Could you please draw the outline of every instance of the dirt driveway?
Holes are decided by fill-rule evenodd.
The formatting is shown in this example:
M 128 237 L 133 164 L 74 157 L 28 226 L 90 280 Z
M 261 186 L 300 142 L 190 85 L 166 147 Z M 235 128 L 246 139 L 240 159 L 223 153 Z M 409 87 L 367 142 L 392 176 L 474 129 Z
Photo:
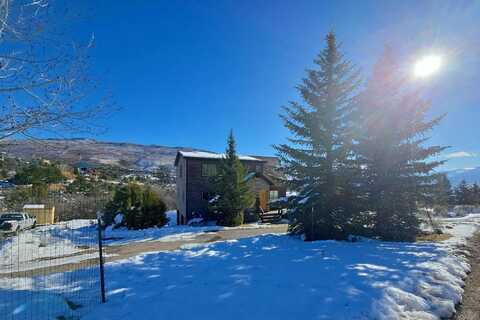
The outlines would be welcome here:
M 113 261 L 128 258 L 143 253 L 163 251 L 171 251 L 179 249 L 184 245 L 193 244 L 209 243 L 219 241 L 225 241 L 273 233 L 278 234 L 287 232 L 288 225 L 284 224 L 277 225 L 272 225 L 265 228 L 247 228 L 231 229 L 215 231 L 211 231 L 200 233 L 192 239 L 176 241 L 158 241 L 135 242 L 125 245 L 114 245 L 106 247 L 107 261 Z
M 105 246 L 105 257 L 106 262 L 118 261 L 124 259 L 144 253 L 164 251 L 171 251 L 179 249 L 184 245 L 208 243 L 231 240 L 267 234 L 281 234 L 287 232 L 288 225 L 284 224 L 276 224 L 272 225 L 265 225 L 261 228 L 241 228 L 229 229 L 199 233 L 188 240 L 168 241 L 155 240 L 153 241 L 133 242 L 119 245 L 109 245 Z M 91 267 L 98 264 L 98 259 L 88 259 L 80 262 L 64 264 L 52 267 L 39 268 L 37 269 L 3 274 L 3 276 L 11 278 L 30 277 L 70 271 Z M 84 248 L 86 249 L 72 255 L 79 255 L 84 254 L 88 251 L 94 250 L 94 248 Z M 64 258 L 64 256 L 60 256 L 50 258 L 51 260 Z

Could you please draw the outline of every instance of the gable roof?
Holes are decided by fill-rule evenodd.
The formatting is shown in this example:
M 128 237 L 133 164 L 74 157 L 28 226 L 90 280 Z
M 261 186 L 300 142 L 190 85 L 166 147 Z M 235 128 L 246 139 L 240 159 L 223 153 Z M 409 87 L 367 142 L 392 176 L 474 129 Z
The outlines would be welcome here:
M 246 181 L 248 181 L 254 178 L 259 178 L 264 180 L 270 185 L 275 185 L 275 183 L 271 178 L 266 175 L 262 173 L 255 172 L 251 172 L 247 174 L 244 179 Z
M 219 160 L 225 158 L 225 154 L 223 153 L 218 153 L 202 151 L 178 151 L 177 154 L 175 161 L 175 167 L 178 163 L 178 160 L 180 156 L 187 158 L 208 159 L 217 159 Z M 239 160 L 244 161 L 251 161 L 264 162 L 266 161 L 250 156 L 242 155 L 238 155 Z

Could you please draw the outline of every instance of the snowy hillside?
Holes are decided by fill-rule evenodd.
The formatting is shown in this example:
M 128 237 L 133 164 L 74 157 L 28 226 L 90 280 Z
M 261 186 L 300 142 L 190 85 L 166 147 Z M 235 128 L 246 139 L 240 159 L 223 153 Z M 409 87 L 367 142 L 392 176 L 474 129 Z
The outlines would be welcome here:
M 2 151 L 6 152 L 10 156 L 26 159 L 38 157 L 54 160 L 60 160 L 70 164 L 73 164 L 80 161 L 96 164 L 119 165 L 128 169 L 147 171 L 162 165 L 173 166 L 174 159 L 178 150 L 191 151 L 196 149 L 185 147 L 173 147 L 154 145 L 145 145 L 128 143 L 106 142 L 89 139 L 49 139 L 37 141 L 13 140 L 1 144 Z

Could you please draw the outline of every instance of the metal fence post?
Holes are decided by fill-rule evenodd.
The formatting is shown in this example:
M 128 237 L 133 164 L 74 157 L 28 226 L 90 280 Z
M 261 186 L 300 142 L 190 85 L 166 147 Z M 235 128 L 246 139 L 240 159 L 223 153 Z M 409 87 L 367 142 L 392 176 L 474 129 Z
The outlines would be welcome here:
M 106 302 L 105 292 L 105 288 L 104 267 L 103 251 L 102 236 L 102 218 L 101 214 L 97 214 L 98 226 L 98 238 L 99 256 L 100 276 L 101 296 L 102 303 Z

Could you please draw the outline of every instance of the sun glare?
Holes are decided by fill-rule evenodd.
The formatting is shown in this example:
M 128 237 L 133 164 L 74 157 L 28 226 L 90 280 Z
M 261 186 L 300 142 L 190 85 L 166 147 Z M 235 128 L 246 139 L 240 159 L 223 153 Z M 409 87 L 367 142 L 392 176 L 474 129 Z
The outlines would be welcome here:
M 440 56 L 434 55 L 428 55 L 430 56 L 425 56 L 416 62 L 414 69 L 414 75 L 417 77 L 421 77 L 421 78 L 430 76 L 431 75 L 438 71 L 442 64 L 442 59 Z

